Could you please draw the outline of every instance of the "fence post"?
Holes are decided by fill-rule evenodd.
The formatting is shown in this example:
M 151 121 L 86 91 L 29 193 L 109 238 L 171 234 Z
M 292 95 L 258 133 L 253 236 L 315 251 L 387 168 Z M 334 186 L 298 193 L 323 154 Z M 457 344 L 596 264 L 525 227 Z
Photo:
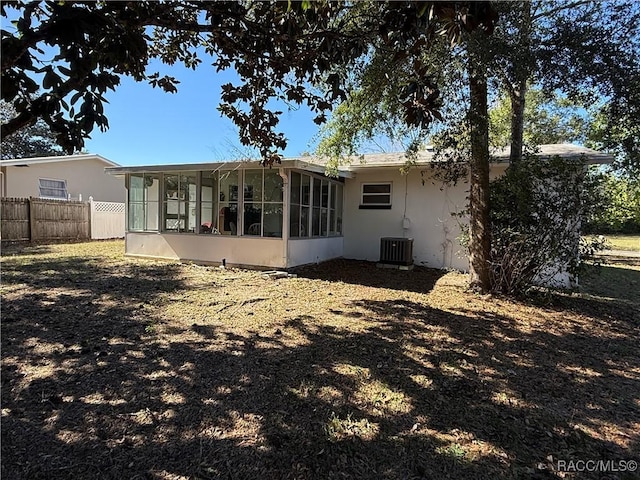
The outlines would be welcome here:
M 94 200 L 92 196 L 89 196 L 89 207 L 90 205 L 89 212 L 89 240 L 93 240 L 93 222 L 95 210 L 93 209 L 95 208 L 94 204 Z
M 32 202 L 34 197 L 28 197 L 29 223 L 29 236 L 30 242 L 36 242 L 36 228 L 35 213 Z

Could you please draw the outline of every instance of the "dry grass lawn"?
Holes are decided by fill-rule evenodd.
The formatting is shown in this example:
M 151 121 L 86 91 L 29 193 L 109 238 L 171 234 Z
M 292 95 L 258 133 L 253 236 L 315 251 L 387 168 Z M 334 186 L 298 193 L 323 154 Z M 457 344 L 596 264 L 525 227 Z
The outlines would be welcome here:
M 583 292 L 523 301 L 466 293 L 464 275 L 423 269 L 406 272 L 380 270 L 365 262 L 336 261 L 299 270 L 297 278 L 266 279 L 258 272 L 124 258 L 122 241 L 4 249 L 2 260 L 2 479 L 405 479 L 638 478 L 631 472 L 566 474 L 552 470 L 559 460 L 638 460 L 640 446 L 640 267 L 603 266 L 601 276 L 587 278 Z
M 612 235 L 606 234 L 605 236 L 609 245 L 611 249 L 633 251 L 640 251 L 640 235 Z

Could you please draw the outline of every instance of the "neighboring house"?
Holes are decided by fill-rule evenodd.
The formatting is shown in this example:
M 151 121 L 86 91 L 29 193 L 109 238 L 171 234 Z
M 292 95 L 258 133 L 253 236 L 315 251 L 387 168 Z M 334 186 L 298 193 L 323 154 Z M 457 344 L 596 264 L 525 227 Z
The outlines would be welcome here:
M 415 166 L 411 167 L 406 175 L 400 171 L 407 163 L 403 153 L 366 155 L 339 170 L 336 179 L 324 176 L 324 168 L 311 157 L 284 160 L 273 168 L 263 168 L 256 162 L 237 162 L 106 168 L 110 174 L 124 175 L 128 193 L 126 253 L 130 255 L 190 260 L 209 263 L 274 268 L 288 268 L 338 257 L 375 261 L 380 259 L 381 239 L 385 237 L 413 238 L 412 260 L 417 264 L 435 268 L 468 269 L 468 260 L 458 240 L 461 220 L 456 214 L 465 209 L 468 185 L 464 179 L 451 187 L 433 178 L 433 154 L 422 151 Z M 540 156 L 580 157 L 587 163 L 607 163 L 611 157 L 592 150 L 572 145 L 547 145 L 541 147 Z M 508 151 L 497 153 L 491 167 L 492 178 L 502 174 L 508 165 Z
M 90 196 L 96 201 L 111 202 L 124 202 L 126 195 L 126 190 L 121 180 L 105 173 L 105 167 L 117 167 L 118 164 L 98 155 L 90 154 L 0 160 L 0 197 L 34 197 L 67 200 L 81 200 L 88 201 Z

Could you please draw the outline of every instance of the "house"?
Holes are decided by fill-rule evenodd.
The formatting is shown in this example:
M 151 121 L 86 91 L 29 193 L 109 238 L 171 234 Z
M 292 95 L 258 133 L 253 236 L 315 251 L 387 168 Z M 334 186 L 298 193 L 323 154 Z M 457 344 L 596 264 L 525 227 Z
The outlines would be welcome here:
M 286 159 L 273 168 L 263 168 L 256 162 L 235 162 L 106 168 L 109 173 L 124 176 L 128 195 L 126 249 L 128 255 L 190 260 L 207 263 L 269 268 L 289 268 L 339 257 L 375 261 L 380 259 L 381 238 L 413 238 L 412 260 L 416 264 L 436 268 L 468 270 L 468 261 L 458 240 L 461 230 L 459 214 L 465 209 L 468 183 L 462 180 L 454 186 L 444 184 L 433 177 L 433 153 L 422 151 L 415 165 L 405 174 L 400 171 L 407 164 L 403 153 L 367 155 L 339 169 L 335 178 L 326 177 L 324 166 L 312 157 Z M 610 161 L 608 156 L 583 147 L 571 145 L 547 145 L 541 147 L 540 156 L 580 157 L 590 164 Z M 508 165 L 508 151 L 497 152 L 491 168 L 491 176 L 501 175 Z
M 92 154 L 71 155 L 0 160 L 0 197 L 34 197 L 67 200 L 89 200 L 90 195 L 94 200 L 108 202 L 124 202 L 126 195 L 126 190 L 121 180 L 105 173 L 105 167 L 117 167 L 118 164 L 98 155 Z

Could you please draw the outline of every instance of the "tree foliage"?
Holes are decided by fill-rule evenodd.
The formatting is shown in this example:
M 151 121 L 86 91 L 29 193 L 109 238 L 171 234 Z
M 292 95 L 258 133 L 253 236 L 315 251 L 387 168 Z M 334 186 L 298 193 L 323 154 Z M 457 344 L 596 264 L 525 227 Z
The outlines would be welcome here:
M 577 0 L 572 2 L 550 1 L 495 2 L 500 19 L 492 36 L 479 37 L 471 35 L 459 47 L 448 51 L 456 59 L 446 64 L 457 69 L 443 69 L 451 83 L 442 100 L 454 113 L 440 129 L 432 132 L 437 154 L 455 166 L 461 161 L 470 165 L 470 228 L 478 234 L 471 234 L 469 246 L 472 259 L 483 259 L 471 265 L 472 278 L 488 264 L 487 250 L 489 201 L 486 196 L 488 186 L 486 141 L 484 102 L 479 97 L 498 99 L 493 132 L 497 144 L 511 144 L 511 163 L 521 161 L 525 140 L 531 144 L 570 140 L 585 140 L 587 129 L 580 114 L 572 113 L 569 118 L 560 118 L 569 111 L 568 106 L 600 108 L 601 128 L 594 130 L 593 142 L 609 149 L 615 148 L 624 153 L 626 161 L 633 160 L 637 144 L 639 74 L 640 70 L 638 24 L 640 10 L 634 2 L 601 2 Z M 378 51 L 367 69 L 359 73 L 360 90 L 341 106 L 325 131 L 326 137 L 321 141 L 319 151 L 334 156 L 343 152 L 350 153 L 349 146 L 383 133 L 406 135 L 406 130 L 388 129 L 389 119 L 397 120 L 403 111 L 392 86 L 384 78 L 385 71 L 375 67 Z M 432 50 L 421 53 L 420 63 L 437 70 L 438 57 L 433 57 Z M 417 137 L 408 150 L 409 154 L 424 137 Z M 405 74 L 402 69 L 397 69 L 400 84 Z M 634 117 L 624 115 L 624 104 Z M 528 95 L 531 84 L 538 88 Z M 529 98 L 536 104 L 527 108 Z M 376 106 L 366 105 L 367 98 Z
M 615 157 L 615 162 L 613 166 L 617 171 L 629 178 L 640 178 L 640 98 L 633 102 L 629 102 L 628 108 L 622 108 L 618 105 L 606 103 L 600 107 L 590 119 L 587 132 L 586 145 L 595 149 L 612 153 Z M 640 96 L 640 92 L 636 93 Z
M 491 284 L 494 291 L 510 294 L 526 292 L 537 285 L 558 285 L 559 279 L 565 275 L 576 276 L 584 261 L 597 245 L 589 242 L 580 243 L 580 233 L 581 223 L 588 213 L 587 191 L 584 187 L 587 175 L 580 160 L 569 160 L 557 157 L 547 160 L 540 160 L 526 154 L 522 161 L 510 166 L 505 174 L 491 183 L 491 229 L 492 235 L 491 258 Z
M 603 111 L 608 129 L 618 125 L 626 109 L 638 110 L 640 69 L 640 38 L 639 31 L 640 9 L 635 1 L 592 1 L 578 0 L 569 2 L 544 0 L 533 2 L 501 2 L 497 5 L 501 15 L 501 24 L 492 40 L 496 54 L 493 70 L 500 87 L 511 100 L 511 127 L 512 163 L 522 155 L 523 122 L 527 91 L 530 85 L 541 86 L 548 95 L 559 92 L 576 104 L 590 108 L 607 105 Z M 627 155 L 626 160 L 632 160 L 634 155 Z
M 55 132 L 57 141 L 67 151 L 79 150 L 94 128 L 108 129 L 108 121 L 103 108 L 107 92 L 116 89 L 122 76 L 128 76 L 171 92 L 177 91 L 179 80 L 147 71 L 150 60 L 156 58 L 167 64 L 179 62 L 190 68 L 200 68 L 202 49 L 213 58 L 214 71 L 233 69 L 239 74 L 239 82 L 222 86 L 220 111 L 237 125 L 243 145 L 257 147 L 267 165 L 279 160 L 278 152 L 286 146 L 285 136 L 276 129 L 281 112 L 273 108 L 273 99 L 286 103 L 305 104 L 317 113 L 316 122 L 323 123 L 326 111 L 349 89 L 349 73 L 367 58 L 371 48 L 382 45 L 401 57 L 419 49 L 428 49 L 432 39 L 440 35 L 453 40 L 463 32 L 480 26 L 491 29 L 494 19 L 488 2 L 373 2 L 366 8 L 359 2 L 268 2 L 256 1 L 234 2 L 26 2 L 2 2 L 2 16 L 15 18 L 13 30 L 2 28 L 2 98 L 15 106 L 18 115 L 2 127 L 6 136 L 41 119 Z M 421 76 L 404 87 L 407 121 L 424 125 L 438 115 L 437 90 L 430 76 Z
M 504 115 L 498 141 L 502 145 L 516 144 L 514 160 L 522 156 L 523 134 L 529 143 L 553 140 L 553 136 L 543 133 L 547 138 L 537 139 L 530 127 L 532 122 L 543 128 L 557 133 L 586 128 L 575 140 L 584 141 L 588 128 L 570 107 L 583 108 L 598 122 L 590 132 L 591 145 L 619 154 L 620 164 L 632 167 L 639 165 L 640 85 L 640 7 L 633 1 L 608 1 L 602 2 L 579 0 L 570 2 L 547 1 L 495 2 L 500 18 L 493 33 L 484 44 L 490 95 Z M 369 69 L 361 76 L 360 89 L 354 97 L 356 101 L 347 100 L 330 122 L 320 145 L 322 150 L 329 143 L 335 148 L 340 140 L 353 138 L 360 141 L 388 132 L 384 129 L 371 126 L 372 121 L 381 126 L 398 119 L 402 111 L 393 93 L 394 85 L 387 85 L 384 74 L 372 61 Z M 459 132 L 462 115 L 454 110 L 468 106 L 468 96 L 461 95 L 468 80 L 464 72 L 465 48 L 455 48 L 442 55 L 440 50 L 424 51 L 421 62 L 437 72 L 447 127 Z M 402 68 L 395 68 L 394 76 L 401 85 L 406 75 Z M 356 98 L 371 99 L 370 111 Z M 435 139 L 443 139 L 441 126 L 436 132 Z M 560 120 L 562 115 L 569 115 L 568 119 Z M 350 136 L 340 135 L 351 130 Z M 359 116 L 363 112 L 376 114 Z M 525 106 L 533 100 L 534 106 Z
M 114 90 L 124 74 L 174 92 L 178 80 L 145 73 L 150 58 L 157 58 L 169 64 L 179 61 L 192 68 L 199 66 L 198 47 L 202 47 L 214 58 L 213 65 L 218 71 L 233 68 L 239 75 L 240 83 L 223 85 L 219 110 L 239 127 L 241 143 L 258 148 L 265 165 L 280 161 L 278 151 L 286 147 L 284 135 L 276 131 L 280 111 L 273 111 L 272 100 L 306 104 L 317 113 L 316 122 L 320 125 L 334 102 L 346 97 L 353 84 L 353 75 L 379 51 L 384 53 L 387 87 L 397 81 L 391 76 L 396 66 L 408 66 L 408 78 L 394 94 L 400 101 L 403 123 L 422 130 L 440 117 L 440 93 L 436 79 L 423 57 L 439 37 L 454 44 L 478 29 L 491 33 L 497 15 L 489 2 L 268 2 L 255 1 L 238 2 L 124 3 L 108 2 L 90 3 L 88 2 L 15 3 L 19 15 L 14 33 L 2 29 L 2 98 L 13 103 L 19 115 L 5 125 L 5 135 L 41 118 L 56 132 L 58 142 L 67 150 L 78 149 L 95 126 L 104 129 L 109 125 L 102 106 L 107 90 Z M 476 158 L 483 187 L 477 190 L 477 211 L 483 213 L 474 232 L 483 232 L 483 252 L 472 259 L 472 278 L 474 266 L 485 266 L 489 247 L 486 226 L 488 170 L 488 147 L 485 128 L 477 131 L 475 147 L 483 146 L 482 155 Z M 479 114 L 474 118 L 486 120 L 486 79 L 483 73 L 477 75 Z M 469 72 L 484 72 L 483 60 L 474 57 L 467 64 Z M 56 47 L 52 62 L 43 63 L 41 45 Z M 2 15 L 6 17 L 7 6 L 2 3 Z M 486 274 L 482 286 L 486 289 Z
M 56 144 L 55 137 L 47 125 L 42 120 L 38 120 L 35 124 L 24 128 L 10 135 L 2 137 L 1 150 L 1 159 L 24 158 L 43 156 L 63 155 L 62 149 Z M 0 119 L 4 124 L 17 115 L 12 106 L 3 101 L 0 104 Z
M 588 115 L 569 100 L 554 92 L 548 94 L 537 88 L 528 88 L 525 95 L 525 105 L 523 121 L 523 146 L 532 149 L 539 145 L 562 143 L 584 143 L 588 134 Z M 507 94 L 500 94 L 490 111 L 490 141 L 493 147 L 504 147 L 510 145 L 511 139 L 511 128 L 512 104 Z
M 590 207 L 583 228 L 585 232 L 594 234 L 623 233 L 627 234 L 640 233 L 640 180 L 618 175 L 611 172 L 592 172 L 591 174 L 587 200 Z

